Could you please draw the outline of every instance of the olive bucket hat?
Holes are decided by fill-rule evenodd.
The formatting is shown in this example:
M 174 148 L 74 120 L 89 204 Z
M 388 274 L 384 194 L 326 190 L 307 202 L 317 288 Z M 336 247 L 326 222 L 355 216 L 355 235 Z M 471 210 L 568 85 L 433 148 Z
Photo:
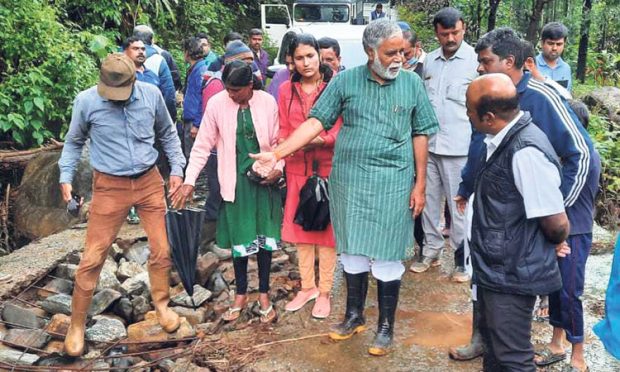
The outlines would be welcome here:
M 97 85 L 97 91 L 100 96 L 108 100 L 121 101 L 125 101 L 130 97 L 134 83 L 136 79 L 136 72 L 134 63 L 125 55 L 121 53 L 114 53 L 107 56 L 101 65 L 99 81 Z

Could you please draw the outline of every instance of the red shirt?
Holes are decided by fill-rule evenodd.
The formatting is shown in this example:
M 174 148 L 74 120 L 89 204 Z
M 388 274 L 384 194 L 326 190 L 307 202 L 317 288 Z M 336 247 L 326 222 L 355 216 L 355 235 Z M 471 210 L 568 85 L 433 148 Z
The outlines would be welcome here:
M 317 90 L 311 93 L 305 93 L 301 88 L 301 84 L 297 82 L 286 81 L 280 86 L 278 100 L 280 128 L 279 135 L 279 139 L 285 139 L 295 131 L 306 119 L 313 105 L 319 94 L 326 86 L 327 82 L 321 82 Z M 328 177 L 331 171 L 334 146 L 337 136 L 342 124 L 342 119 L 340 116 L 335 124 L 330 130 L 322 132 L 319 136 L 325 141 L 324 146 L 314 148 L 308 151 L 299 150 L 285 159 L 286 163 L 286 172 L 298 175 L 311 176 L 313 160 L 318 160 L 319 164 L 319 168 L 318 172 L 321 177 Z

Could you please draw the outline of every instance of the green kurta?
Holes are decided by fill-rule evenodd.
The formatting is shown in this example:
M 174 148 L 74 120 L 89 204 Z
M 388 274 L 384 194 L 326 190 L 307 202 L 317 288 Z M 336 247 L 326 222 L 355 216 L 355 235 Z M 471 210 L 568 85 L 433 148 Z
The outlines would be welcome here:
M 271 186 L 262 186 L 250 180 L 246 175 L 247 170 L 251 168 L 254 160 L 249 157 L 249 153 L 256 153 L 261 152 L 259 146 L 249 109 L 240 109 L 238 113 L 236 139 L 236 153 L 237 179 L 234 202 L 222 202 L 218 218 L 216 232 L 216 241 L 219 246 L 225 248 L 232 248 L 233 257 L 242 257 L 257 253 L 259 249 L 275 250 L 279 247 L 282 218 L 282 207 L 280 193 Z
M 340 73 L 330 83 L 311 111 L 309 116 L 318 119 L 326 129 L 330 129 L 339 115 L 343 115 L 343 125 L 337 138 L 330 182 L 330 208 L 338 252 L 354 255 L 363 255 L 375 259 L 396 261 L 408 258 L 413 254 L 413 235 L 414 221 L 408 204 L 413 185 L 414 169 L 412 135 L 429 135 L 438 131 L 438 122 L 418 74 L 402 71 L 397 78 L 382 85 L 375 81 L 367 66 L 359 66 Z

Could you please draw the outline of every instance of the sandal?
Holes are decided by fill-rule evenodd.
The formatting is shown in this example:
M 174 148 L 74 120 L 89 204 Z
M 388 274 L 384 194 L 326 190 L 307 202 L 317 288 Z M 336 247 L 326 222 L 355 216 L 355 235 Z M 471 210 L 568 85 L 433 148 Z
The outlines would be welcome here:
M 260 309 L 260 302 L 259 304 L 259 308 L 258 312 L 260 313 L 260 319 L 259 317 L 260 322 L 264 324 L 277 322 L 276 321 L 278 316 L 272 304 L 265 310 Z
M 247 304 L 247 296 L 244 301 L 244 305 L 241 307 L 230 307 L 221 317 L 224 321 L 229 322 L 237 320 L 240 317 L 241 313 L 245 308 Z
M 566 352 L 555 354 L 546 346 L 541 352 L 537 352 L 535 356 L 542 357 L 539 359 L 535 358 L 534 363 L 539 367 L 548 366 L 555 363 L 565 360 L 566 356 Z

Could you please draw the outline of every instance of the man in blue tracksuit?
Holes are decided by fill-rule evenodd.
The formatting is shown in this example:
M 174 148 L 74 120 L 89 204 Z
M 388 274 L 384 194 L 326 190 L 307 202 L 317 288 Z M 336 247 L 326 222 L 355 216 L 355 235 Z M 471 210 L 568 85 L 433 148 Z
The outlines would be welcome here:
M 562 183 L 561 188 L 571 227 L 570 235 L 566 243 L 571 247 L 571 255 L 558 260 L 564 286 L 561 291 L 550 294 L 550 321 L 554 328 L 554 338 L 542 358 L 535 360 L 540 366 L 545 362 L 555 362 L 565 358 L 565 354 L 561 346 L 564 331 L 569 342 L 573 344 L 571 365 L 579 370 L 585 369 L 585 361 L 583 355 L 583 312 L 580 298 L 583 290 L 585 263 L 591 246 L 594 202 L 600 173 L 600 160 L 594 152 L 592 142 L 587 132 L 567 103 L 553 89 L 541 82 L 532 79 L 530 74 L 523 72 L 523 51 L 524 45 L 513 30 L 506 28 L 499 28 L 488 33 L 481 38 L 476 46 L 479 64 L 478 72 L 482 74 L 495 72 L 504 73 L 512 79 L 517 88 L 521 109 L 530 112 L 533 122 L 546 134 L 562 163 Z M 473 183 L 484 162 L 486 151 L 483 135 L 473 133 L 467 163 L 462 174 L 463 182 L 459 191 L 458 202 L 464 203 L 473 190 Z M 475 330 L 468 351 L 471 358 L 481 354 L 480 339 Z

